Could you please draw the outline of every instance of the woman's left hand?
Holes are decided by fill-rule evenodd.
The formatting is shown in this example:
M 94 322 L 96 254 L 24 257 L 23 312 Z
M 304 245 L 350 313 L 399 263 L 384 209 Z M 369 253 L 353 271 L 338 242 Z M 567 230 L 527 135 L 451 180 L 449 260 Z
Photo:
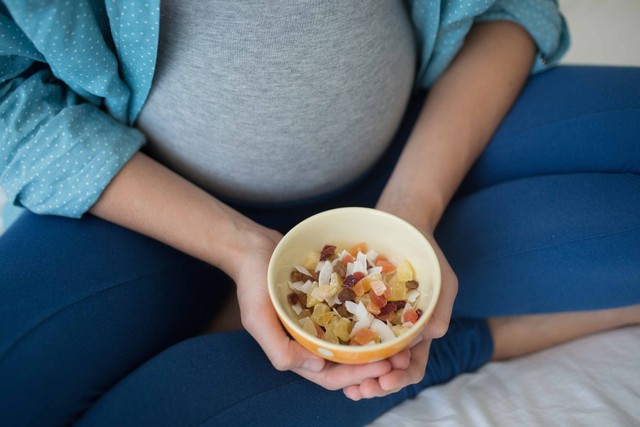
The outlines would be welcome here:
M 422 232 L 431 244 L 437 255 L 441 270 L 442 287 L 438 302 L 431 318 L 409 349 L 404 350 L 388 359 L 392 366 L 391 371 L 376 379 L 368 379 L 358 385 L 353 385 L 343 389 L 344 394 L 352 400 L 359 400 L 363 398 L 381 397 L 398 391 L 407 386 L 420 382 L 424 377 L 428 360 L 431 341 L 444 335 L 448 329 L 454 301 L 457 293 L 458 283 L 456 276 L 436 242 L 432 232 Z

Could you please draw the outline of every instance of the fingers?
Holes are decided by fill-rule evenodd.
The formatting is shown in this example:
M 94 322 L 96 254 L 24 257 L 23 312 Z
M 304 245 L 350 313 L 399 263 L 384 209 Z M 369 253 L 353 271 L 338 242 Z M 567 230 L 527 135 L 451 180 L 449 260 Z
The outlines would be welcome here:
M 263 305 L 262 309 L 255 307 L 251 313 L 244 314 L 242 317 L 243 325 L 259 344 L 275 368 L 281 371 L 297 369 L 303 368 L 312 372 L 321 372 L 325 364 L 325 360 L 317 356 L 305 349 L 286 335 L 274 310 L 270 305 Z
M 376 379 L 368 379 L 359 384 L 343 388 L 343 393 L 349 398 L 353 400 L 358 400 L 366 398 L 380 397 L 394 393 L 409 385 L 418 383 L 424 378 L 431 341 L 427 340 L 419 343 L 410 350 L 406 350 L 388 360 L 393 364 L 398 362 L 398 367 L 383 375 Z M 399 368 L 407 363 L 405 357 L 409 357 L 409 365 L 405 368 Z
M 359 384 L 367 379 L 380 377 L 391 371 L 392 367 L 390 361 L 382 361 L 361 365 L 347 365 L 328 362 L 305 349 L 295 341 L 290 339 L 285 333 L 271 304 L 258 304 L 251 312 L 243 315 L 243 325 L 259 344 L 275 368 L 282 371 L 290 370 L 307 379 L 329 390 L 338 390 L 355 384 Z
M 293 369 L 293 371 L 301 376 L 330 390 L 337 390 L 364 383 L 370 380 L 383 376 L 391 371 L 391 364 L 387 361 L 380 361 L 367 364 L 359 365 L 353 365 L 326 363 L 325 368 L 320 372 L 313 372 L 303 369 Z
M 386 375 L 379 378 L 380 388 L 388 393 L 402 388 L 408 385 L 416 384 L 422 380 L 426 371 L 426 368 L 431 341 L 427 340 L 420 343 L 411 349 L 411 361 L 409 367 L 404 370 L 395 370 Z
M 441 250 L 436 243 L 432 239 L 432 243 L 440 263 L 442 284 L 439 298 L 432 316 L 424 330 L 424 337 L 432 339 L 440 338 L 446 334 L 449 325 L 454 303 L 458 290 L 458 280 L 456 275 L 450 266 Z

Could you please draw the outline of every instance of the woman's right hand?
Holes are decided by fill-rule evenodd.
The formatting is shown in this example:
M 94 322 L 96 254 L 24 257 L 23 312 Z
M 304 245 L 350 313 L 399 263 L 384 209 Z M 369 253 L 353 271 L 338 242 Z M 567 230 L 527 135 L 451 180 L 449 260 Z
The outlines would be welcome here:
M 306 350 L 286 335 L 270 301 L 267 285 L 267 267 L 272 253 L 282 234 L 261 226 L 222 203 L 201 189 L 142 153 L 137 153 L 111 182 L 91 211 L 95 215 L 165 243 L 177 249 L 220 268 L 235 281 L 244 326 L 260 345 L 274 366 L 280 370 L 291 370 L 328 389 L 334 390 L 361 383 L 367 379 L 380 377 L 391 369 L 389 362 L 379 362 L 368 365 L 339 365 L 327 362 Z
M 375 380 L 392 370 L 389 360 L 360 365 L 352 365 L 338 364 L 326 361 L 307 350 L 286 334 L 278 318 L 269 296 L 267 281 L 267 270 L 269 261 L 275 247 L 282 236 L 279 232 L 259 226 L 242 239 L 247 245 L 231 274 L 236 284 L 243 326 L 257 341 L 275 368 L 281 371 L 290 370 L 311 381 L 329 390 L 338 390 L 347 387 L 361 384 L 366 381 Z

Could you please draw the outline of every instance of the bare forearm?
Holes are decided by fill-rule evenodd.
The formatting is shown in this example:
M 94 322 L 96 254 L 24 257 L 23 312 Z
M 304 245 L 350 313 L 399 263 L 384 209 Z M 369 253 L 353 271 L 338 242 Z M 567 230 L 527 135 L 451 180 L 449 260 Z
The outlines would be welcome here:
M 235 258 L 240 257 L 245 246 L 260 227 L 188 181 L 141 153 L 137 153 L 113 180 L 90 211 L 97 216 L 158 240 L 197 258 L 218 266 L 228 273 L 232 273 Z
M 433 230 L 454 193 L 464 177 L 483 150 L 516 98 L 528 75 L 535 53 L 535 45 L 524 29 L 511 22 L 494 22 L 475 25 L 469 34 L 463 47 L 448 69 L 431 89 L 416 125 L 397 165 L 377 205 L 394 213 L 399 213 L 413 224 L 426 230 Z

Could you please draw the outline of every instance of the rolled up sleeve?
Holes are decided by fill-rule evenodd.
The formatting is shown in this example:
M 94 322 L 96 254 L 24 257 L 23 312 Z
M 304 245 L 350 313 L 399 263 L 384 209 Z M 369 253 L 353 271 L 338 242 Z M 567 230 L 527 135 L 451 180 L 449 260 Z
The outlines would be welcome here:
M 148 94 L 154 71 L 157 46 L 159 15 L 159 0 L 94 2 L 89 0 L 69 2 L 52 2 L 13 0 L 0 0 L 0 185 L 6 193 L 7 201 L 40 214 L 79 217 L 95 203 L 111 180 L 145 142 L 144 135 L 132 126 Z
M 78 218 L 91 207 L 112 179 L 145 141 L 142 133 L 119 122 L 96 106 L 81 99 L 50 73 L 49 69 L 38 69 L 36 64 L 23 73 L 0 84 L 0 125 L 3 131 L 0 137 L 0 184 L 6 192 L 8 201 L 40 214 L 51 214 Z M 0 67 L 6 70 L 11 68 L 0 63 Z M 4 57 L 3 61 L 8 64 L 11 58 Z
M 476 22 L 483 22 L 505 20 L 517 23 L 527 30 L 536 44 L 538 50 L 536 58 L 532 68 L 533 73 L 541 71 L 557 63 L 570 47 L 570 37 L 566 22 L 559 9 L 557 1 L 553 0 L 497 0 L 486 12 L 476 18 Z
M 569 47 L 570 38 L 566 23 L 555 0 L 479 0 L 472 2 L 465 0 L 409 0 L 409 7 L 420 51 L 420 62 L 416 80 L 418 86 L 428 88 L 442 75 L 462 47 L 465 39 L 474 23 L 503 20 L 515 22 L 527 30 L 537 45 L 537 55 L 531 70 L 533 73 L 541 71 L 557 63 Z

